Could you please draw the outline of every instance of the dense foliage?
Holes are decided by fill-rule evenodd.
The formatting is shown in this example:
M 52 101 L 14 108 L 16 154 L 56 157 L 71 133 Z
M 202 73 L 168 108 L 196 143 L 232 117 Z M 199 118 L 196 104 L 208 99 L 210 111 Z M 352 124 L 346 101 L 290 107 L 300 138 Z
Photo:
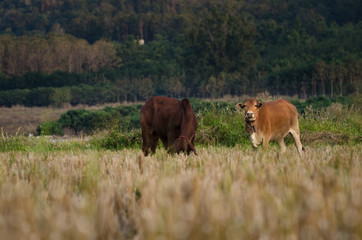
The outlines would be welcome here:
M 136 101 L 154 95 L 209 97 L 214 98 L 227 94 L 236 95 L 245 94 L 254 95 L 267 89 L 271 94 L 294 95 L 304 98 L 321 95 L 342 96 L 359 91 L 361 87 L 362 66 L 361 53 L 362 25 L 360 11 L 361 1 L 290 1 L 274 0 L 270 1 L 218 0 L 204 1 L 184 0 L 166 1 L 59 0 L 4 0 L 0 4 L 0 105 L 11 106 L 17 104 L 32 106 L 56 105 L 85 103 L 90 105 L 103 102 Z M 31 96 L 41 98 L 30 102 Z
M 142 105 L 134 105 L 130 106 L 121 106 L 113 108 L 107 107 L 102 110 L 96 111 L 90 111 L 82 109 L 76 110 L 71 110 L 61 115 L 59 119 L 55 122 L 45 122 L 39 125 L 37 129 L 38 133 L 42 135 L 50 135 L 54 134 L 59 135 L 64 135 L 62 129 L 66 128 L 72 131 L 76 135 L 80 133 L 86 134 L 90 134 L 96 131 L 106 129 L 117 129 L 122 132 L 132 130 L 130 129 L 139 128 L 139 112 Z

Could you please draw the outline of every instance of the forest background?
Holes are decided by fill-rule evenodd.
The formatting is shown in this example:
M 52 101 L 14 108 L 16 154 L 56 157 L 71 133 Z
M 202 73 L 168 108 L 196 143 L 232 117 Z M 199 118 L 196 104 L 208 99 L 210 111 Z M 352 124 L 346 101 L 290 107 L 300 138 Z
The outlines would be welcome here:
M 255 95 L 266 90 L 273 95 L 297 96 L 301 98 L 324 96 L 334 97 L 358 94 L 361 87 L 362 67 L 362 23 L 361 18 L 362 0 L 322 0 L 317 2 L 310 0 L 207 0 L 137 1 L 119 0 L 4 0 L 0 2 L 0 106 L 22 105 L 27 106 L 58 106 L 84 104 L 90 105 L 114 102 L 145 100 L 153 95 L 166 95 L 176 97 L 218 98 L 227 95 Z

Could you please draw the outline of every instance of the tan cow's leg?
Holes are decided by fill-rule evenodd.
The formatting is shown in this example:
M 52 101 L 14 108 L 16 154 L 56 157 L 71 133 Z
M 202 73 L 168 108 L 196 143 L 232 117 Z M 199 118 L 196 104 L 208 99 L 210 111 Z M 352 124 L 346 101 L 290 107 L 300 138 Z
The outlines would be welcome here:
M 292 134 L 294 141 L 296 147 L 299 155 L 301 158 L 303 155 L 303 147 L 300 140 L 300 135 L 299 128 L 295 128 L 297 129 L 290 129 L 290 133 Z
M 263 149 L 264 153 L 267 151 L 270 139 L 270 137 L 266 137 L 264 138 L 263 139 Z
M 280 147 L 281 151 L 281 153 L 285 153 L 286 149 L 286 146 L 284 142 L 284 138 L 282 138 L 277 141 L 277 142 Z

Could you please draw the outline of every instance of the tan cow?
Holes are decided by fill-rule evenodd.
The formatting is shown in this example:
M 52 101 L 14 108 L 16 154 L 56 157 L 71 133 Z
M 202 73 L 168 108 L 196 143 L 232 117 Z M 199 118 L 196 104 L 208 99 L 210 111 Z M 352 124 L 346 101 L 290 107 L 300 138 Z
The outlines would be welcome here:
M 243 109 L 245 113 L 245 130 L 250 134 L 250 138 L 253 145 L 256 149 L 262 142 L 264 153 L 268 148 L 269 141 L 276 141 L 279 145 L 281 149 L 281 152 L 285 152 L 286 148 L 284 141 L 284 137 L 290 132 L 292 135 L 300 157 L 302 155 L 303 147 L 300 140 L 300 134 L 298 120 L 298 113 L 296 107 L 286 100 L 279 100 L 262 103 L 252 98 L 247 100 L 243 103 L 238 103 L 236 106 L 237 109 Z

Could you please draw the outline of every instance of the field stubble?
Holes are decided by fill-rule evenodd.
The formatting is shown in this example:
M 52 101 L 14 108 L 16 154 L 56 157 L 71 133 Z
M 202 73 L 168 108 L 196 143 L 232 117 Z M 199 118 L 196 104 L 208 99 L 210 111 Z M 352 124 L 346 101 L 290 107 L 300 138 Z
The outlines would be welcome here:
M 93 150 L 48 152 L 12 152 L 0 153 L 0 239 L 266 239 L 362 239 L 362 198 L 361 145 L 347 146 L 328 146 L 308 147 L 304 158 L 300 159 L 293 147 L 289 147 L 286 153 L 280 157 L 277 147 L 272 147 L 263 157 L 260 151 L 254 152 L 250 149 L 214 147 L 198 148 L 198 155 L 181 155 L 169 156 L 161 148 L 154 156 L 145 158 L 141 154 L 140 150 L 102 151 Z

